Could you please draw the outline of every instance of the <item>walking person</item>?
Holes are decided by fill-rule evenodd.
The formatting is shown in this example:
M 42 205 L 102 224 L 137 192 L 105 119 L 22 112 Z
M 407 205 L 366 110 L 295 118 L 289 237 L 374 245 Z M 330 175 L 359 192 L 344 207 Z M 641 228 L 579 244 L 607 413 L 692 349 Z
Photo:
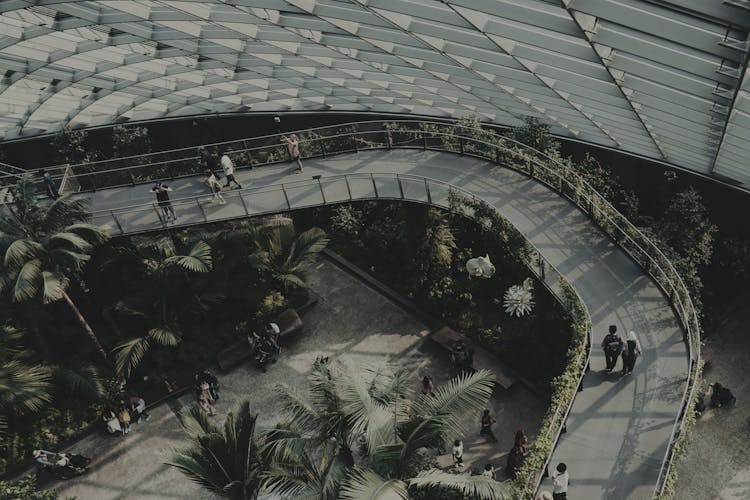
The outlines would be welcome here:
M 121 426 L 123 434 L 127 434 L 130 432 L 131 416 L 124 402 L 125 401 L 120 401 L 118 408 L 117 414 L 117 418 Z
M 222 188 L 215 174 L 209 168 L 205 172 L 206 177 L 204 183 L 211 189 L 212 195 L 212 201 L 218 200 L 220 204 L 225 204 L 226 202 L 221 194 Z
M 285 136 L 281 137 L 282 142 L 286 142 L 289 154 L 291 161 L 296 161 L 298 167 L 295 173 L 301 173 L 303 169 L 300 157 L 300 152 L 299 145 L 300 141 L 298 136 L 295 134 L 291 134 L 289 137 Z
M 142 418 L 145 422 L 146 421 L 150 420 L 150 415 L 146 411 L 146 404 L 144 399 L 136 396 L 131 396 L 129 399 L 129 403 L 131 411 L 131 415 L 134 417 L 134 421 L 139 423 Z
M 514 447 L 510 450 L 507 461 L 506 470 L 507 475 L 512 479 L 516 479 L 518 473 L 521 469 L 523 465 L 525 458 L 526 451 L 524 446 L 514 445 Z
M 612 372 L 623 349 L 624 343 L 621 337 L 616 333 L 617 329 L 616 325 L 609 325 L 609 333 L 604 338 L 601 344 L 601 346 L 605 354 L 606 362 L 606 372 Z
M 626 347 L 622 354 L 623 362 L 623 368 L 622 372 L 624 376 L 632 373 L 637 357 L 642 353 L 640 343 L 634 331 L 630 330 L 628 334 L 626 343 Z
M 214 400 L 211 394 L 208 382 L 202 381 L 199 387 L 199 391 L 200 389 L 198 400 L 200 408 L 211 416 L 215 415 L 214 404 Z
M 234 174 L 235 170 L 235 166 L 233 162 L 226 152 L 224 153 L 220 159 L 220 163 L 225 175 L 227 180 L 224 186 L 225 188 L 229 188 L 231 183 L 234 183 L 238 189 L 242 189 L 242 187 L 238 181 L 235 178 Z
M 460 469 L 463 465 L 463 455 L 464 447 L 463 443 L 460 439 L 456 439 L 453 444 L 452 451 L 452 455 L 454 463 L 454 467 Z
M 422 394 L 431 396 L 435 397 L 435 388 L 432 377 L 425 375 L 422 380 L 421 387 Z
M 561 462 L 557 465 L 556 470 L 552 473 L 553 483 L 553 500 L 567 500 L 567 494 L 569 482 L 569 477 L 566 464 Z
M 162 209 L 166 222 L 172 222 L 176 221 L 176 215 L 171 203 L 170 198 L 168 193 L 173 190 L 166 185 L 158 181 L 151 189 L 151 192 L 155 194 L 158 206 Z
M 43 168 L 38 172 L 42 177 L 42 181 L 45 187 L 45 190 L 49 198 L 55 200 L 60 196 L 57 188 L 49 172 L 46 172 Z
M 491 463 L 487 463 L 485 466 L 484 470 L 482 471 L 482 475 L 488 477 L 492 479 L 495 479 L 495 474 L 496 472 L 494 467 Z
M 528 443 L 528 440 L 523 430 L 519 428 L 516 432 L 514 440 L 514 447 L 518 447 L 522 450 L 525 455 L 527 447 Z
M 481 418 L 481 424 L 480 435 L 484 435 L 488 436 L 494 442 L 498 441 L 494 434 L 492 430 L 492 426 L 496 421 L 490 414 L 490 409 L 485 409 Z

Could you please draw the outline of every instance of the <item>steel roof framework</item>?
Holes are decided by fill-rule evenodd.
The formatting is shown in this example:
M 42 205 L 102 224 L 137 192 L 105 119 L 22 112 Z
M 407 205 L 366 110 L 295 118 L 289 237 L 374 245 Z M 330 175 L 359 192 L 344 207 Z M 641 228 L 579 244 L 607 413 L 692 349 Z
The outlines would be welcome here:
M 746 0 L 287 0 L 120 0 L 64 1 L 0 0 L 0 135 L 6 140 L 52 132 L 66 125 L 87 126 L 213 113 L 335 110 L 392 112 L 451 117 L 475 115 L 499 124 L 518 125 L 524 116 L 534 116 L 551 125 L 553 133 L 652 158 L 750 186 L 750 78 L 747 74 L 750 1 Z

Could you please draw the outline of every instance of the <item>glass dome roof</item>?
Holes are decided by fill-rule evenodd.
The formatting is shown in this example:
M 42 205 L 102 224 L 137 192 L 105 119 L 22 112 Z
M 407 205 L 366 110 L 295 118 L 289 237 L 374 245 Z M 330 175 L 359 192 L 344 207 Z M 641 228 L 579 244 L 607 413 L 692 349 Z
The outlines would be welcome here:
M 475 115 L 498 124 L 517 125 L 528 115 L 550 124 L 555 134 L 625 151 L 750 186 L 750 79 L 747 74 L 750 0 L 256 0 L 192 1 L 142 0 L 63 1 L 0 0 L 0 136 L 6 140 L 57 131 L 64 126 L 92 126 L 160 118 L 235 112 L 332 111 L 409 113 L 445 117 Z

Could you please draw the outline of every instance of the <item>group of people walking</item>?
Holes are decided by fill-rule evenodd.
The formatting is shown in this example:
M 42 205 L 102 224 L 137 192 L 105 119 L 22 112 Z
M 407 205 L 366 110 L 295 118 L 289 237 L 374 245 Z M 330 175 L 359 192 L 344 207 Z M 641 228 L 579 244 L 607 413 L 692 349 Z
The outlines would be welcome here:
M 151 417 L 146 411 L 146 404 L 143 398 L 136 396 L 132 396 L 126 401 L 122 400 L 112 408 L 104 412 L 102 418 L 106 429 L 110 434 L 123 436 L 127 435 L 130 431 L 132 423 L 136 423 L 142 420 L 147 422 Z
M 625 340 L 618 334 L 616 325 L 609 325 L 609 332 L 602 341 L 601 346 L 605 354 L 606 364 L 605 370 L 609 372 L 613 371 L 616 367 L 618 359 L 622 357 L 622 374 L 627 375 L 631 374 L 634 368 L 637 357 L 641 355 L 642 351 L 640 343 L 634 331 L 630 330 Z
M 241 185 L 235 176 L 236 165 L 226 150 L 219 158 L 216 150 L 202 149 L 200 154 L 202 166 L 204 170 L 204 184 L 210 189 L 212 203 L 227 204 L 222 192 L 232 187 L 242 189 Z M 166 184 L 158 180 L 150 190 L 156 197 L 157 205 L 161 210 L 165 223 L 176 223 L 177 217 L 169 195 L 172 189 Z M 289 157 L 297 166 L 296 173 L 301 173 L 303 169 L 300 154 L 300 139 L 295 133 L 288 136 L 282 136 L 280 140 L 287 145 Z M 55 199 L 59 196 L 52 180 L 48 173 L 41 171 L 46 191 L 51 198 Z M 223 186 L 220 181 L 222 177 L 221 171 L 226 178 L 226 182 Z

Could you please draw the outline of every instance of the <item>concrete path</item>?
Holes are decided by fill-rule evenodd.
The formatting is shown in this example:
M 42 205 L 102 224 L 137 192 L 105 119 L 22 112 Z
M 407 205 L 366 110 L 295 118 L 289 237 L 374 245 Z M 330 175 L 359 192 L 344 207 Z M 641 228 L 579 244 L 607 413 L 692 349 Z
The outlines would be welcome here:
M 276 388 L 281 381 L 304 392 L 313 361 L 319 355 L 329 355 L 333 361 L 345 356 L 360 366 L 377 366 L 387 361 L 418 370 L 413 389 L 418 389 L 422 374 L 430 373 L 438 386 L 446 381 L 451 368 L 445 352 L 426 338 L 428 331 L 425 325 L 379 293 L 327 260 L 321 260 L 309 272 L 309 285 L 320 297 L 318 304 L 304 314 L 305 330 L 303 335 L 284 345 L 279 361 L 264 374 L 246 363 L 226 375 L 218 373 L 221 390 L 217 408 L 216 424 L 221 424 L 228 412 L 237 408 L 241 401 L 249 399 L 253 410 L 259 412 L 258 425 L 260 429 L 272 428 L 283 415 Z M 94 458 L 89 472 L 83 476 L 54 484 L 63 499 L 74 496 L 79 500 L 126 500 L 217 499 L 214 495 L 188 479 L 178 471 L 164 464 L 170 449 L 186 447 L 189 442 L 176 417 L 181 407 L 194 404 L 193 396 L 188 395 L 151 409 L 151 421 L 133 425 L 125 438 L 107 436 L 104 431 L 88 436 L 71 448 Z M 465 460 L 468 468 L 483 467 L 485 463 L 504 464 L 516 429 L 524 427 L 532 441 L 545 413 L 545 402 L 519 383 L 510 391 L 497 391 L 491 401 L 491 408 L 498 421 L 494 428 L 500 442 L 494 445 L 478 435 L 479 421 L 467 423 Z M 441 460 L 447 464 L 451 459 L 444 455 Z
M 204 215 L 210 219 L 239 216 L 244 210 L 242 203 L 251 204 L 250 211 L 286 206 L 277 190 L 262 187 L 317 175 L 361 174 L 387 172 L 429 177 L 466 189 L 492 204 L 522 232 L 576 287 L 591 312 L 594 331 L 591 371 L 584 380 L 584 391 L 579 393 L 568 421 L 567 432 L 562 438 L 554 454 L 553 464 L 566 462 L 572 478 L 568 497 L 578 500 L 651 498 L 688 375 L 688 355 L 677 320 L 666 299 L 655 284 L 578 209 L 544 186 L 518 173 L 478 159 L 440 152 L 415 150 L 378 150 L 305 161 L 304 174 L 294 176 L 290 164 L 239 171 L 237 177 L 244 186 L 252 185 L 257 193 L 239 200 L 237 192 L 227 192 L 227 205 L 191 202 L 190 206 L 178 206 L 179 223 L 202 222 Z M 644 349 L 633 374 L 622 380 L 618 373 L 605 374 L 603 354 L 597 347 L 610 324 L 615 324 L 623 334 L 631 329 L 637 331 Z M 109 209 L 153 201 L 148 185 L 100 191 L 92 196 L 93 210 Z M 291 205 L 300 207 L 319 202 L 320 190 L 316 185 L 295 189 L 291 184 L 287 190 Z M 193 196 L 204 193 L 207 201 L 211 195 L 196 177 L 169 183 L 175 190 L 172 198 Z M 158 221 L 153 208 L 146 207 L 144 212 L 132 214 L 126 224 L 136 231 L 157 227 Z M 369 178 L 351 187 L 355 197 L 373 189 Z M 385 182 L 379 189 L 381 197 L 399 187 Z M 341 183 L 330 187 L 329 197 L 341 198 Z M 433 193 L 433 202 L 444 200 L 447 193 Z M 417 184 L 405 186 L 407 191 L 417 193 L 420 188 Z

